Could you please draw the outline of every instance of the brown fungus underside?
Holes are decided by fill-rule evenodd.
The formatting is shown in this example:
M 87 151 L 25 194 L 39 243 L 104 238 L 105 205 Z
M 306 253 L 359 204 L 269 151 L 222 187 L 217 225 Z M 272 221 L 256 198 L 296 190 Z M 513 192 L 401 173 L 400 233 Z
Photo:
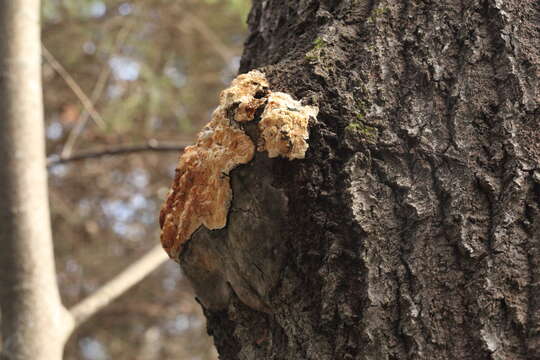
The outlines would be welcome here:
M 232 192 L 228 175 L 230 171 L 239 165 L 247 163 L 253 159 L 255 151 L 267 151 L 270 158 L 281 156 L 291 160 L 304 158 L 308 145 L 308 125 L 309 117 L 315 118 L 318 112 L 317 107 L 303 106 L 288 94 L 268 91 L 268 83 L 263 73 L 255 70 L 235 78 L 230 87 L 220 93 L 220 103 L 212 115 L 212 120 L 200 131 L 195 145 L 187 147 L 181 156 L 177 167 L 174 181 L 168 197 L 160 212 L 161 241 L 164 248 L 172 259 L 177 260 L 182 250 L 182 246 L 201 225 L 211 230 L 222 228 L 226 226 L 228 212 L 232 198 Z M 239 124 L 254 120 L 256 111 L 264 106 L 258 128 L 260 134 L 257 147 Z

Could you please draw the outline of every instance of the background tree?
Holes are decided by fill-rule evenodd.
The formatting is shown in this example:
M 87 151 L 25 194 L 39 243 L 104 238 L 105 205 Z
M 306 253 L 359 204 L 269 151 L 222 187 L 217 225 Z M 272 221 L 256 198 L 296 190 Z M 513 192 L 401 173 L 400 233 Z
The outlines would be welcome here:
M 65 341 L 73 326 L 73 322 L 62 305 L 56 280 L 47 193 L 47 179 L 45 162 L 41 76 L 39 0 L 3 1 L 0 5 L 0 120 L 0 204 L 0 304 L 2 311 L 3 348 L 0 357 L 8 359 L 60 359 Z
M 226 229 L 211 231 L 201 228 L 189 240 L 180 258 L 184 271 L 192 278 L 222 359 L 540 359 L 540 166 L 540 7 L 537 1 L 395 1 L 255 0 L 249 18 L 249 34 L 239 71 L 261 69 L 270 81 L 270 89 L 287 92 L 321 108 L 316 122 L 312 123 L 307 156 L 303 160 L 269 159 L 263 154 L 231 173 L 233 200 Z
M 70 308 L 88 298 L 128 265 L 141 258 L 157 243 L 156 214 L 170 185 L 171 172 L 177 160 L 176 151 L 163 152 L 145 151 L 128 154 L 134 149 L 179 149 L 190 140 L 215 106 L 218 93 L 236 72 L 245 30 L 244 21 L 247 1 L 231 1 L 221 2 L 141 0 L 137 1 L 43 0 L 42 5 L 43 70 L 46 142 L 52 224 L 59 286 L 63 303 Z M 170 262 L 151 275 L 148 279 L 79 327 L 67 342 L 64 358 L 69 359 L 160 359 L 173 357 L 211 359 L 216 357 L 209 338 L 205 335 L 204 320 L 183 274 Z M 129 150 L 121 156 L 104 156 L 75 162 L 79 155 L 111 153 L 111 150 Z M 11 42 L 9 36 L 1 41 L 5 46 Z M 35 247 L 41 258 L 46 253 Z

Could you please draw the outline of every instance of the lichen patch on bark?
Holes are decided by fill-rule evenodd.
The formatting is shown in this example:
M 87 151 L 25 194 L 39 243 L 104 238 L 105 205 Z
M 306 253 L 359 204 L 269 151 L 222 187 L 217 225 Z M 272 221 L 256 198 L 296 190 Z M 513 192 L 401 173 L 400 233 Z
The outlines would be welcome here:
M 231 170 L 252 160 L 256 147 L 252 140 L 242 128 L 241 124 L 253 120 L 258 109 L 265 106 L 258 128 L 260 133 L 257 151 L 268 151 L 268 157 L 284 156 L 292 160 L 304 158 L 307 147 L 309 117 L 315 117 L 318 111 L 316 107 L 302 105 L 288 94 L 268 91 L 268 81 L 262 72 L 256 70 L 238 76 L 220 95 L 220 104 L 212 114 L 212 120 L 200 131 L 195 145 L 187 147 L 180 158 L 171 192 L 160 213 L 161 241 L 164 248 L 171 258 L 177 260 L 183 245 L 201 225 L 211 230 L 225 227 L 232 196 L 232 192 L 228 175 Z

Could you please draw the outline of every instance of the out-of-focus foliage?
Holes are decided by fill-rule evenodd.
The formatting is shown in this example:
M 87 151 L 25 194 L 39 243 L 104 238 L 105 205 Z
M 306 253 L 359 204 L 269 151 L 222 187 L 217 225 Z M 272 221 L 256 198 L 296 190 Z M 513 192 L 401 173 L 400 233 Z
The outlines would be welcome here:
M 48 155 L 61 154 L 69 137 L 76 138 L 72 152 L 112 145 L 140 143 L 150 139 L 181 143 L 189 142 L 200 127 L 207 122 L 217 102 L 219 91 L 235 76 L 244 35 L 248 0 L 211 1 L 189 0 L 43 0 L 43 43 L 91 100 L 106 124 L 100 128 L 90 119 L 81 133 L 75 136 L 77 126 L 85 117 L 80 100 L 46 60 L 43 69 Z M 52 167 L 49 172 L 50 194 L 59 280 L 64 301 L 68 307 L 85 297 L 158 242 L 159 236 L 157 214 L 171 181 L 178 154 L 150 153 L 97 159 Z M 176 264 L 171 261 L 86 324 L 72 336 L 66 349 L 65 359 L 114 360 L 187 359 L 216 359 L 215 352 L 206 333 L 204 320 L 187 281 Z
M 246 17 L 249 11 L 251 3 L 249 0 L 226 0 L 223 2 L 226 2 L 229 6 L 231 10 L 236 12 L 242 16 L 244 18 Z M 210 4 L 214 4 L 218 2 L 224 0 L 205 0 L 206 2 Z

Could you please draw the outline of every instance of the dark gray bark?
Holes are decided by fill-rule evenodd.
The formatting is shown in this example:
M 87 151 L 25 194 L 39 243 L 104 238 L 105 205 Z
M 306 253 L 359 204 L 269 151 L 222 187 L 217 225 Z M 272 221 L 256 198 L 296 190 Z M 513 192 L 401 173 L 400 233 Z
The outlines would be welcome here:
M 316 122 L 311 123 L 309 147 L 305 160 L 268 159 L 263 153 L 231 173 L 234 196 L 227 228 L 218 231 L 198 230 L 187 245 L 180 262 L 192 280 L 222 359 L 540 359 L 540 128 L 540 2 L 533 0 L 440 1 L 256 0 L 248 21 L 250 31 L 241 65 L 241 73 L 257 67 L 267 75 L 273 90 L 287 92 L 321 108 Z

